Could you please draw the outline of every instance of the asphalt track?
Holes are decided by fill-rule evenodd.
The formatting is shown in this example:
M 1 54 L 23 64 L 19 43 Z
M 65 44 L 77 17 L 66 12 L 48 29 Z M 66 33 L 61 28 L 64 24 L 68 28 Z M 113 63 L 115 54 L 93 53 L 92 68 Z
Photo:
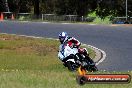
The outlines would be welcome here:
M 23 35 L 34 36 L 43 37 L 58 38 L 58 34 L 63 31 L 65 31 L 71 36 L 73 36 L 79 40 L 83 43 L 89 44 L 96 47 L 101 49 L 105 51 L 107 55 L 106 59 L 101 63 L 97 66 L 100 69 L 98 70 L 115 71 L 125 71 L 132 70 L 132 27 L 130 26 L 119 26 L 101 25 L 97 25 L 79 24 L 70 24 L 52 23 L 42 23 L 36 22 L 38 23 L 32 22 L 18 22 L 6 21 L 2 21 L 4 22 L 0 22 L 0 33 L 5 33 Z

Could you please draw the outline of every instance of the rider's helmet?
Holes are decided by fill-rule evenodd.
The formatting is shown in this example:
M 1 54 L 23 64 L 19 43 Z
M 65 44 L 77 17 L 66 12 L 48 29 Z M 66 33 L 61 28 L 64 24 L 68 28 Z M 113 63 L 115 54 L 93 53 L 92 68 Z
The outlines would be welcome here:
M 68 37 L 68 34 L 65 32 L 61 32 L 59 35 L 59 39 L 62 45 L 64 42 L 65 42 Z

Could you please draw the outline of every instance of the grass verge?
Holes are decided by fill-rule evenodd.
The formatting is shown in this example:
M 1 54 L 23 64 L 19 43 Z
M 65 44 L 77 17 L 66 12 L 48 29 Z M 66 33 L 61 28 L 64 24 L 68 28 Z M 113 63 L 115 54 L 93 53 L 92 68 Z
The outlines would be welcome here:
M 68 71 L 61 63 L 57 58 L 57 53 L 59 42 L 55 41 L 57 40 L 40 39 L 36 39 L 27 37 L 23 37 L 11 35 L 8 35 L 0 34 L 0 88 L 46 88 L 92 88 L 97 88 L 95 87 L 102 88 L 113 88 L 117 87 L 124 88 L 131 88 L 132 84 L 132 83 L 128 84 L 89 84 L 82 86 L 81 86 L 76 83 L 76 77 L 77 73 L 73 73 Z M 93 51 L 90 49 L 89 48 L 90 56 L 93 57 L 94 57 Z M 128 73 L 132 75 L 132 72 L 120 72 L 121 74 L 124 73 Z M 97 72 L 97 74 L 104 73 L 106 72 Z

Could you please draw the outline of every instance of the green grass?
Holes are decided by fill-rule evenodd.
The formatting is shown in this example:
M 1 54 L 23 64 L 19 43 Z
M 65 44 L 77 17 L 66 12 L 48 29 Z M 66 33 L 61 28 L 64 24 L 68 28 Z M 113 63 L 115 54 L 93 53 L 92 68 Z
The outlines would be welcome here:
M 0 37 L 0 88 L 98 88 L 113 88 L 117 87 L 124 88 L 131 88 L 132 84 L 132 83 L 128 84 L 87 84 L 83 86 L 78 85 L 76 81 L 76 79 L 77 73 L 68 71 L 62 64 L 61 61 L 58 60 L 57 55 L 58 48 L 59 44 L 59 42 L 55 40 L 41 39 L 36 39 L 24 37 L 9 35 L 5 35 L 1 34 Z M 89 50 L 91 58 L 92 56 L 93 58 L 95 54 L 91 54 L 95 52 L 90 49 Z M 108 72 L 104 72 L 98 71 L 100 72 L 96 72 L 96 74 L 105 73 L 110 73 Z M 128 73 L 132 75 L 132 72 L 121 72 L 120 73 Z M 114 72 L 117 73 L 119 73 L 119 72 Z M 111 72 L 111 73 L 115 73 L 113 72 Z

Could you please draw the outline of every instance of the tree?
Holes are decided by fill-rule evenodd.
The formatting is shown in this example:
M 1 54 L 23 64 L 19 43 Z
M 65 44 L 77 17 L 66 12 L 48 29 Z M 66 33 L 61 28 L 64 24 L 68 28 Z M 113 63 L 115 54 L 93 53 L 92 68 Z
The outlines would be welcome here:
M 126 0 L 106 0 L 108 1 L 104 0 L 98 0 L 98 6 L 96 10 L 97 14 L 102 17 L 104 18 L 105 17 L 110 15 L 117 16 L 125 16 L 126 8 Z M 132 9 L 132 0 L 128 0 L 128 11 L 129 17 L 132 13 L 132 11 L 131 13 Z
M 10 7 L 10 11 L 16 13 L 16 14 L 19 13 L 27 13 L 31 11 L 32 1 L 30 0 L 8 0 L 9 6 Z
M 57 0 L 40 0 L 40 9 L 41 13 L 51 14 L 55 14 L 56 8 L 55 6 L 57 2 L 55 1 Z
M 39 0 L 33 0 L 34 2 L 34 12 L 35 18 L 39 18 L 39 13 L 40 15 L 39 8 Z
M 74 15 L 85 16 L 90 12 L 96 9 L 97 5 L 96 0 L 57 0 L 56 7 L 56 13 L 61 15 L 66 14 L 66 15 L 73 14 Z
M 115 15 L 116 14 L 115 3 L 111 0 L 106 0 L 108 1 L 104 0 L 98 0 L 97 4 L 96 13 L 96 14 L 102 18 L 103 19 L 107 16 L 111 15 Z
M 0 12 L 5 12 L 6 11 L 5 2 L 2 0 L 0 0 Z
M 11 12 L 20 13 L 29 13 L 33 10 L 35 17 L 38 18 L 41 12 L 42 13 L 49 14 L 66 15 L 71 15 L 86 16 L 90 13 L 94 11 L 96 12 L 96 14 L 102 18 L 106 18 L 105 17 L 110 15 L 115 16 L 125 16 L 125 2 L 126 0 L 14 0 L 8 0 L 9 7 Z M 5 0 L 0 0 L 0 11 L 4 12 L 6 11 Z M 132 14 L 132 0 L 128 0 L 126 1 L 128 1 L 128 15 L 131 16 Z

